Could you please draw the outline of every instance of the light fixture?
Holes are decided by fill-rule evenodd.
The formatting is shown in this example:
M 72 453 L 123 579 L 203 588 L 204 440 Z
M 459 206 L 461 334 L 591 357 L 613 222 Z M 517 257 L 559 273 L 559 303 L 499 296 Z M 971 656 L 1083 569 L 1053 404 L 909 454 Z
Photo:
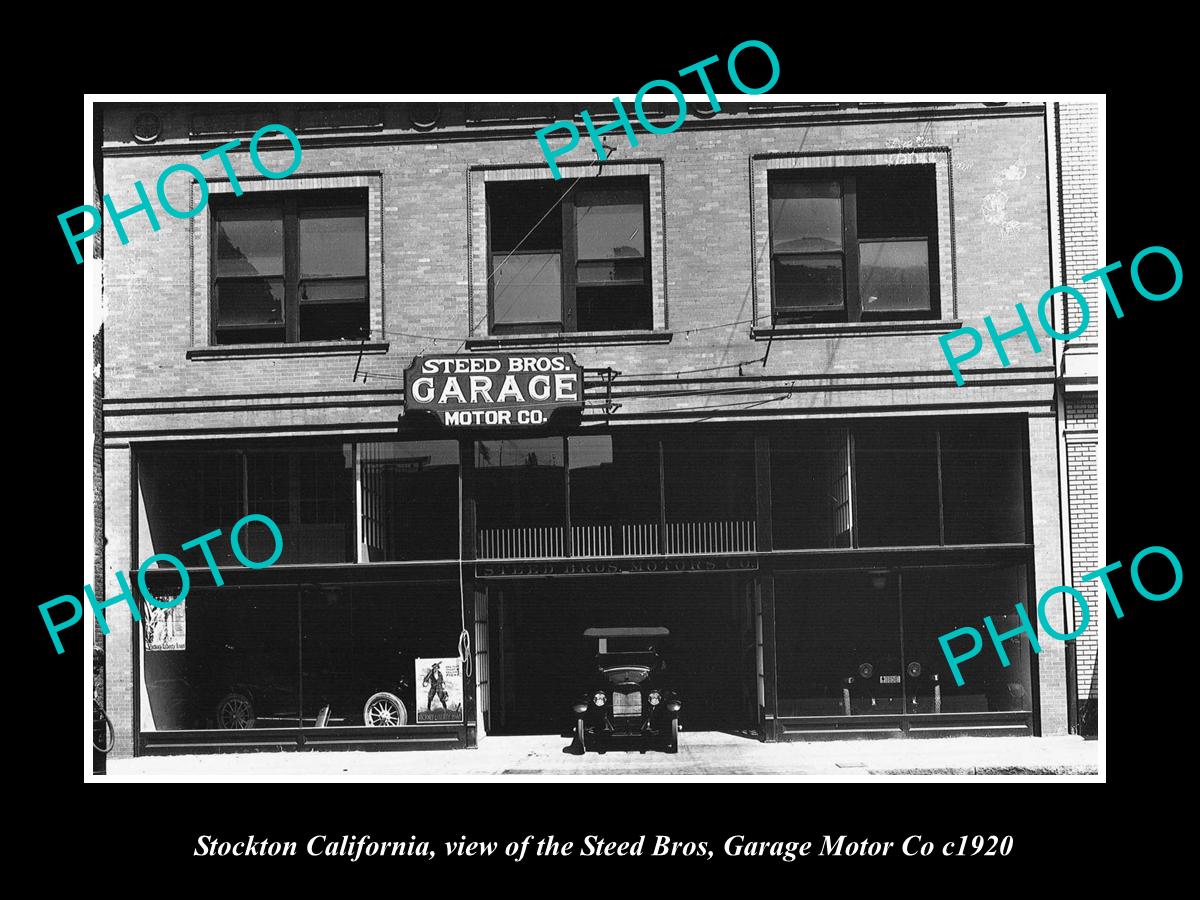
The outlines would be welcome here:
M 881 590 L 886 587 L 888 579 L 888 571 L 885 569 L 878 569 L 869 571 L 871 578 L 871 584 L 874 589 Z

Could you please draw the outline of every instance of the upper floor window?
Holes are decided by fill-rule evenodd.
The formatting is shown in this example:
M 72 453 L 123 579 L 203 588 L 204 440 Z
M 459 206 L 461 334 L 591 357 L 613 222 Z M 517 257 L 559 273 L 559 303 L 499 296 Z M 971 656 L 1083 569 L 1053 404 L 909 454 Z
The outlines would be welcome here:
M 367 261 L 367 191 L 353 190 L 267 192 L 212 196 L 212 343 L 219 344 L 313 341 L 366 338 L 370 330 Z
M 856 169 L 771 170 L 768 181 L 773 317 L 776 324 L 907 319 L 935 319 L 939 317 L 937 215 L 935 177 L 933 165 L 887 166 Z
M 567 194 L 560 183 L 551 181 L 494 182 L 487 185 L 489 258 L 489 328 L 490 334 L 653 329 L 649 227 L 648 177 L 634 176 L 585 180 Z

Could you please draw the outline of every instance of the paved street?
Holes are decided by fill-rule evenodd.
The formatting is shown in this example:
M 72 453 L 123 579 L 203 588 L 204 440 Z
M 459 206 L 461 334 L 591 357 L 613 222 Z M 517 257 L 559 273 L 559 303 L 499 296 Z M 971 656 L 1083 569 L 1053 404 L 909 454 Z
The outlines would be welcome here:
M 276 752 L 155 757 L 109 761 L 107 781 L 285 782 L 290 781 L 466 780 L 497 777 L 514 779 L 614 777 L 664 778 L 682 776 L 725 776 L 809 777 L 823 780 L 926 775 L 1051 775 L 1084 776 L 1098 774 L 1099 744 L 1077 737 L 1029 738 L 1023 737 L 856 740 L 766 744 L 750 738 L 715 732 L 682 733 L 678 755 L 619 750 L 579 757 L 561 752 L 569 740 L 555 736 L 487 737 L 477 750 L 386 752 Z

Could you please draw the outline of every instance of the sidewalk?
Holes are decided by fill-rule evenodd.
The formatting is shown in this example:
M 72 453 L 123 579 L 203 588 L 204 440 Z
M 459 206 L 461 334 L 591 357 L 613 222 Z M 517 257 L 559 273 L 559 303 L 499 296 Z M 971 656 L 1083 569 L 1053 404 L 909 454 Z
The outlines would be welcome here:
M 985 737 L 829 741 L 765 744 L 753 739 L 719 732 L 681 733 L 679 754 L 614 750 L 602 756 L 591 752 L 581 757 L 562 752 L 569 739 L 546 735 L 485 738 L 478 749 L 386 752 L 275 752 L 149 757 L 108 761 L 108 781 L 286 782 L 304 780 L 351 782 L 361 781 L 450 780 L 512 776 L 514 780 L 548 778 L 718 776 L 814 777 L 824 780 L 867 778 L 873 776 L 1053 775 L 1082 776 L 1098 774 L 1098 743 L 1073 736 L 1043 738 Z

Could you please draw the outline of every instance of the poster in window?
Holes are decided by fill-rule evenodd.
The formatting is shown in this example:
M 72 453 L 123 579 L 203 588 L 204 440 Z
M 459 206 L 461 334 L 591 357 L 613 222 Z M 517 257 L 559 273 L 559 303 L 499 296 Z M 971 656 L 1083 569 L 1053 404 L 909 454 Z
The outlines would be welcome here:
M 417 724 L 455 722 L 462 722 L 463 690 L 461 660 L 457 657 L 444 658 L 417 658 L 415 663 L 417 680 L 416 703 Z
M 144 604 L 143 623 L 146 651 L 170 651 L 186 649 L 186 635 L 185 602 L 165 610 L 149 604 Z M 172 596 L 156 598 L 166 602 L 176 599 Z

